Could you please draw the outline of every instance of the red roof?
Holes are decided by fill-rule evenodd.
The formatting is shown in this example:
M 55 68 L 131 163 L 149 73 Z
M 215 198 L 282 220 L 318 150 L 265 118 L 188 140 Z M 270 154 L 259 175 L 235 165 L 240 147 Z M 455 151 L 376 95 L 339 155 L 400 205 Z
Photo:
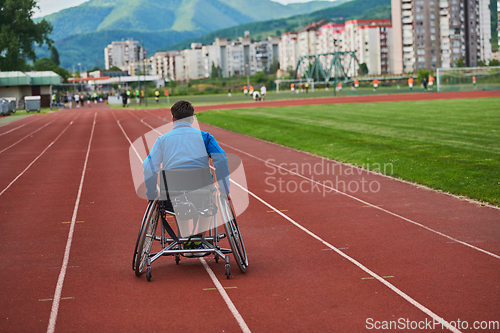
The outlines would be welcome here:
M 72 78 L 68 79 L 68 82 L 82 82 L 95 81 L 108 79 L 111 77 L 107 76 L 103 76 L 105 77 L 92 78 L 94 77 L 84 78 Z

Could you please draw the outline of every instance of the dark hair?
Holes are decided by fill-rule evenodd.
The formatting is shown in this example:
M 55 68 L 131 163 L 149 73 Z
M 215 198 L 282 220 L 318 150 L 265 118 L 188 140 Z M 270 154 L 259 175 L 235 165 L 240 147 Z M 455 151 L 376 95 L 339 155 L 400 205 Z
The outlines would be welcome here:
M 194 115 L 194 109 L 190 102 L 182 100 L 177 102 L 171 107 L 171 112 L 175 120 L 180 120 L 184 118 L 191 117 Z

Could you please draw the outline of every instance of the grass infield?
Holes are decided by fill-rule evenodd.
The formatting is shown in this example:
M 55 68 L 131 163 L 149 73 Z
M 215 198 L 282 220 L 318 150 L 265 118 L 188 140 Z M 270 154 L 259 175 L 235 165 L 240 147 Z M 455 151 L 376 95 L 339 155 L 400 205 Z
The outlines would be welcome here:
M 208 111 L 197 115 L 200 121 L 233 131 L 308 152 L 331 159 L 352 164 L 436 189 L 500 206 L 500 98 L 374 103 L 242 109 Z

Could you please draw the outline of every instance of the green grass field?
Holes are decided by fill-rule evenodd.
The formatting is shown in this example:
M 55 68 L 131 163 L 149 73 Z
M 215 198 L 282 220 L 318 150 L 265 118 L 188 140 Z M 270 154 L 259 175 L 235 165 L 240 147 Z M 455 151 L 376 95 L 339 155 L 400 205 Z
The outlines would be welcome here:
M 291 94 L 290 90 L 281 90 L 279 94 L 274 90 L 268 89 L 266 97 L 267 101 L 311 98 L 359 96 L 410 93 L 426 93 L 430 94 L 438 91 L 434 85 L 433 90 L 426 91 L 418 85 L 411 90 L 404 83 L 398 89 L 397 86 L 381 86 L 375 91 L 370 87 L 363 86 L 353 91 L 349 85 L 335 95 L 332 86 L 327 92 L 324 87 L 318 88 L 313 91 Z M 169 108 L 176 102 L 180 100 L 188 100 L 194 105 L 220 104 L 231 103 L 239 103 L 244 102 L 255 103 L 250 96 L 244 94 L 240 91 L 233 91 L 231 98 L 226 94 L 214 94 L 175 96 L 168 97 L 168 104 L 166 96 L 162 96 L 157 104 L 154 98 L 149 97 L 147 107 L 144 102 L 138 105 L 133 97 L 129 108 L 139 109 L 150 108 Z M 443 85 L 441 91 L 462 91 L 485 90 L 500 89 L 500 84 L 494 85 L 479 84 L 475 87 L 471 84 L 462 84 L 460 85 Z M 110 105 L 111 108 L 122 108 L 121 104 Z
M 240 109 L 234 110 L 216 110 L 198 114 L 198 119 L 203 122 L 328 158 L 361 166 L 384 173 L 384 168 L 376 167 L 386 165 L 385 171 L 387 175 L 427 186 L 431 188 L 500 206 L 500 98 L 475 99 L 357 104 L 343 104 L 316 106 Z

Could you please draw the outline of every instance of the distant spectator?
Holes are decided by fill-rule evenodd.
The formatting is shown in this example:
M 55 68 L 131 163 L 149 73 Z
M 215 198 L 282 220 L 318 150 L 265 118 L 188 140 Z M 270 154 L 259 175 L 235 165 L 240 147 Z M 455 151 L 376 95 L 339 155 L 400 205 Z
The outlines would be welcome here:
M 409 78 L 408 79 L 408 85 L 410 89 L 411 90 L 412 90 L 413 84 L 414 81 L 412 77 L 411 77 Z
M 265 96 L 266 96 L 267 89 L 265 85 L 264 84 L 261 88 L 262 101 L 263 100 L 265 100 Z
M 256 101 L 260 101 L 261 100 L 261 96 L 259 92 L 258 91 L 254 91 L 253 95 L 253 99 Z
M 121 96 L 122 98 L 122 103 L 123 107 L 126 107 L 128 103 L 127 104 L 128 100 L 128 95 L 126 89 L 123 89 Z

